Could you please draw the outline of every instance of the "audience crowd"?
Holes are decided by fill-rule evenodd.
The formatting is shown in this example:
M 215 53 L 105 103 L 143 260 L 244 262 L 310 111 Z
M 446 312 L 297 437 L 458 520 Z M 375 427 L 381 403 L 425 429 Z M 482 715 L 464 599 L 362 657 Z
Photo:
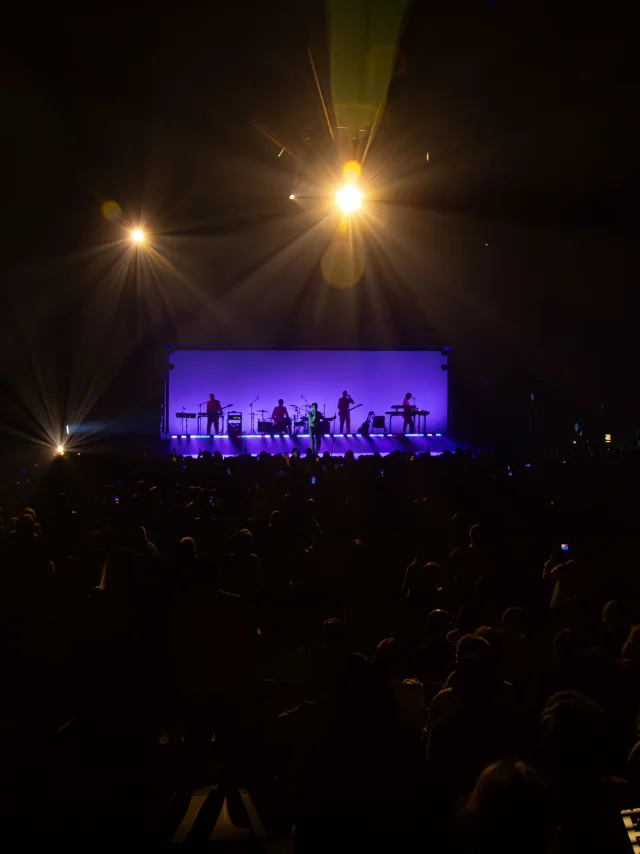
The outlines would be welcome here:
M 3 689 L 0 777 L 0 842 L 9 847 L 147 848 L 169 843 L 186 816 L 194 792 L 214 793 L 204 804 L 223 803 L 232 824 L 248 833 L 290 839 L 301 852 L 352 846 L 360 850 L 405 849 L 485 854 L 632 850 L 634 816 L 619 813 L 639 807 L 640 749 L 637 714 L 640 707 L 639 458 L 635 452 L 575 452 L 511 466 L 490 456 L 460 451 L 435 456 L 402 454 L 334 457 L 295 454 L 223 459 L 219 454 L 142 460 L 65 454 L 32 479 L 27 506 L 3 506 L 0 542 L 0 661 Z M 203 807 L 188 832 L 206 839 L 217 816 Z

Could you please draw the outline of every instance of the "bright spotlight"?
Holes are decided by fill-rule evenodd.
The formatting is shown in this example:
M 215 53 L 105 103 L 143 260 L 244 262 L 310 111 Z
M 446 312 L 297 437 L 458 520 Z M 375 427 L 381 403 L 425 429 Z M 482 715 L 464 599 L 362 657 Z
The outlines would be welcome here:
M 291 200 L 295 200 L 295 194 L 291 193 L 293 194 L 290 194 L 289 199 Z
M 337 192 L 336 199 L 338 204 L 346 214 L 356 211 L 360 206 L 362 199 L 362 195 L 357 188 L 352 185 L 346 185 Z
M 145 233 L 140 229 L 138 228 L 131 231 L 131 240 L 135 243 L 139 244 L 145 241 Z
M 63 455 L 64 453 L 64 448 L 62 445 L 58 445 L 56 451 L 57 454 L 59 455 Z

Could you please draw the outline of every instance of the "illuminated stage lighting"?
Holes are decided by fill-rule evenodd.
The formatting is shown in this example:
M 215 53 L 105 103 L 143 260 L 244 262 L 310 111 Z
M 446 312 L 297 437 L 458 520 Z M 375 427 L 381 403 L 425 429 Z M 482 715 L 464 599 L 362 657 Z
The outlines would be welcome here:
M 295 194 L 291 193 L 293 194 L 290 194 L 289 199 L 291 200 L 295 200 Z
M 362 195 L 358 189 L 351 185 L 346 185 L 337 192 L 336 196 L 336 200 L 340 208 L 347 214 L 352 213 L 359 209 L 362 201 Z
M 143 229 L 136 228 L 131 231 L 131 239 L 133 243 L 140 244 L 145 241 L 145 235 Z
M 62 445 L 58 445 L 56 449 L 56 454 L 60 456 L 64 455 L 64 448 Z

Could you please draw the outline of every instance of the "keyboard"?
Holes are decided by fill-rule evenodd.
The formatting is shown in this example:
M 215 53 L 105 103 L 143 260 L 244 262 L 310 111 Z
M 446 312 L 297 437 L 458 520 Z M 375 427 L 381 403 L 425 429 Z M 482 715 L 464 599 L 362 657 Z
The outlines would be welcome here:
M 430 415 L 430 411 L 426 410 L 412 409 L 407 413 L 411 416 L 426 416 Z M 396 410 L 394 411 L 389 411 L 385 412 L 385 415 L 404 415 L 403 411 Z

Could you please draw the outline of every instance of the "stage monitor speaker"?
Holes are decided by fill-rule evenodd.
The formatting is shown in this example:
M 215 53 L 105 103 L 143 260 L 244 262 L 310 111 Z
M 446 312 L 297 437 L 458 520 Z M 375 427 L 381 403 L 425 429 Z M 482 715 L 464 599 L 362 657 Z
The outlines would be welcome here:
M 380 428 L 385 429 L 386 424 L 385 421 L 385 416 L 381 415 L 377 415 L 373 417 L 372 428 Z
M 267 434 L 272 433 L 273 423 L 269 421 L 258 421 L 258 432 Z

